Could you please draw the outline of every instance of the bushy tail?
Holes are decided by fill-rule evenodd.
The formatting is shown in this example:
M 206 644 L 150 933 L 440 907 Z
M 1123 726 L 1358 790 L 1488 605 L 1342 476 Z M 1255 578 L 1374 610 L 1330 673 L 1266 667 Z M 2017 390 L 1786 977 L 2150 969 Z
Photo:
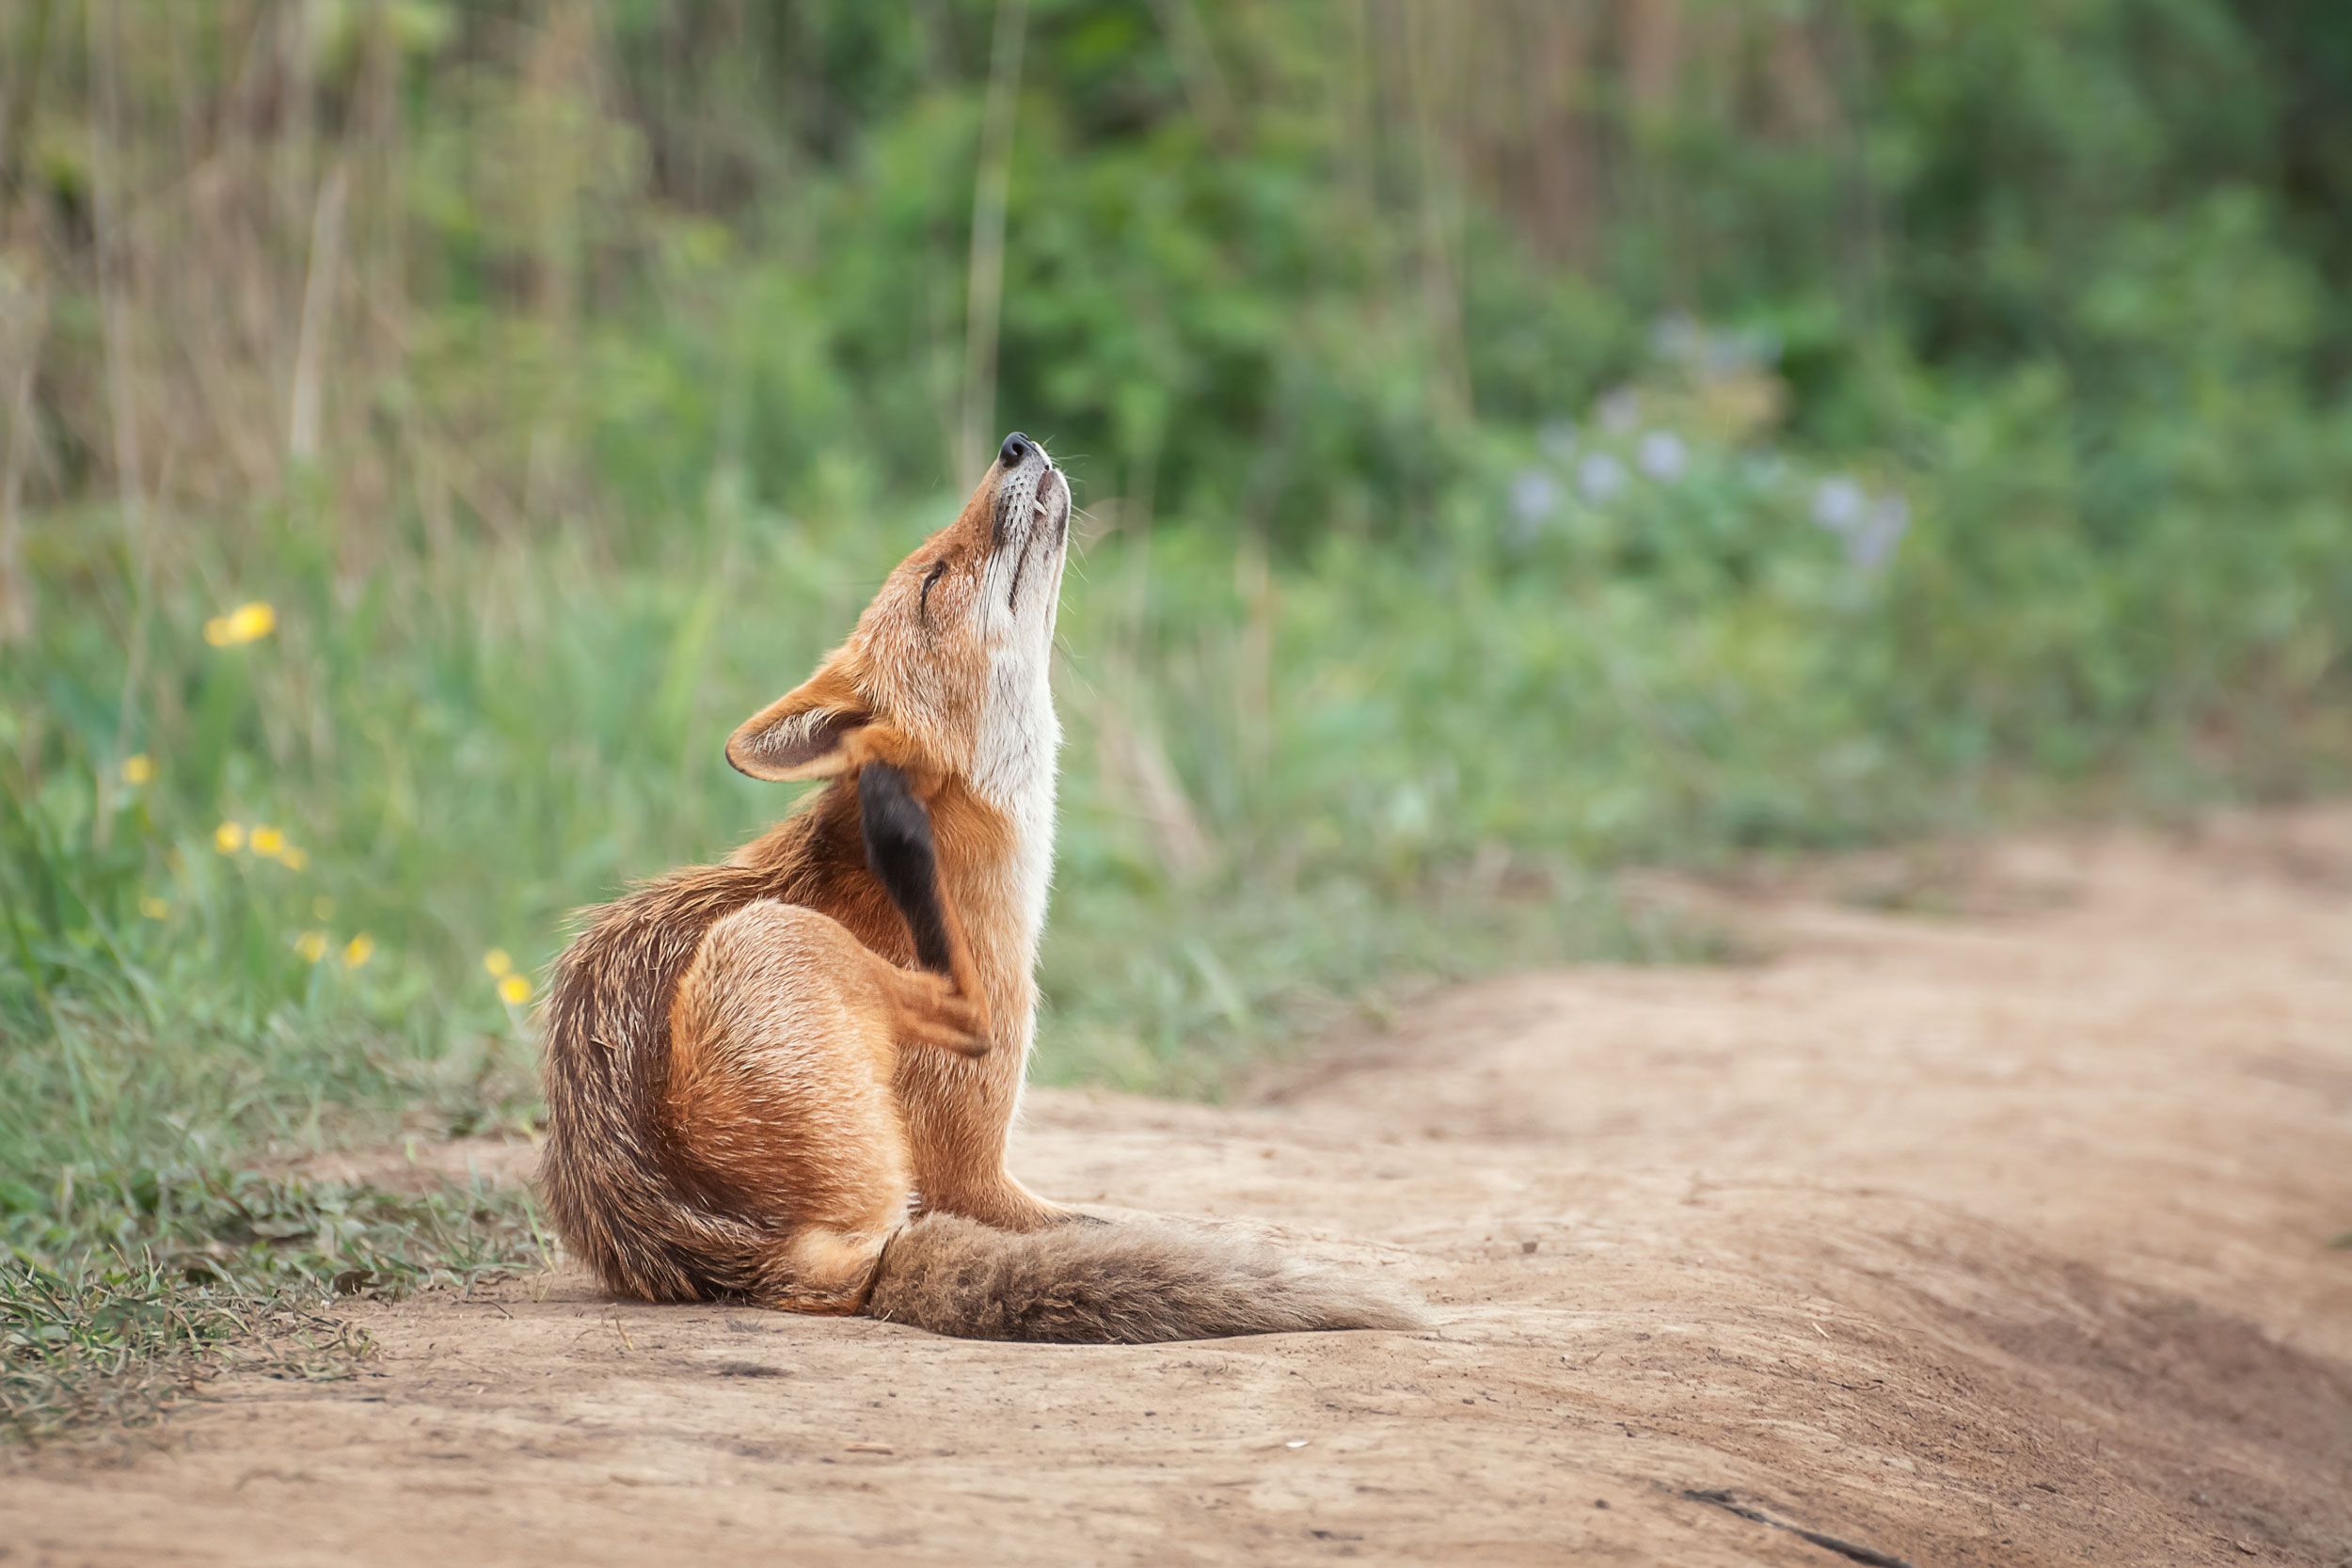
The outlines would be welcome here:
M 1295 1331 L 1420 1327 L 1424 1322 L 1418 1310 L 1384 1290 L 1284 1256 L 1267 1243 L 1155 1221 L 1072 1224 L 1028 1234 L 1002 1231 L 956 1215 L 924 1215 L 893 1238 L 884 1254 L 867 1313 L 948 1336 L 983 1339 L 1092 1343 L 1142 1343 Z

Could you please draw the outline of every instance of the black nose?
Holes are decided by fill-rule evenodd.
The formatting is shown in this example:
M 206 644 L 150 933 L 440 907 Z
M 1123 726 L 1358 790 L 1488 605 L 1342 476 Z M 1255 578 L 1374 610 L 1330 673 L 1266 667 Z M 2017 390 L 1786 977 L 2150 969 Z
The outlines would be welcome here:
M 1007 468 L 1018 466 L 1034 449 L 1034 444 L 1023 434 L 1016 431 L 1007 436 L 1000 450 L 999 460 Z

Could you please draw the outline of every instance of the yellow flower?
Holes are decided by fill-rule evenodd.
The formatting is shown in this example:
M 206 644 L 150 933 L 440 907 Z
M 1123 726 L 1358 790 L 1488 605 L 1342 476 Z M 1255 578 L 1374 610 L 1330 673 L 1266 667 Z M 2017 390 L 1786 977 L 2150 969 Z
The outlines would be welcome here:
M 151 782 L 154 773 L 154 768 L 151 758 L 144 753 L 137 753 L 126 758 L 121 765 L 121 776 L 125 784 L 135 786 L 143 785 Z
M 277 619 L 274 608 L 269 603 L 257 601 L 241 605 L 227 615 L 207 620 L 204 629 L 205 640 L 214 646 L 230 646 L 248 643 L 269 636 L 276 628 Z
M 142 897 L 139 906 L 141 914 L 147 919 L 160 921 L 168 915 L 170 907 L 167 901 L 159 896 L 150 895 Z
M 295 846 L 288 845 L 279 852 L 278 857 L 281 863 L 289 869 L 297 873 L 306 869 L 308 863 L 307 852 Z
M 323 895 L 314 898 L 311 906 L 314 918 L 325 922 L 332 917 L 335 908 L 335 903 L 332 897 Z
M 325 932 L 316 930 L 303 932 L 294 942 L 295 951 L 306 962 L 316 963 L 322 959 L 326 950 L 327 939 Z
M 509 974 L 501 979 L 498 988 L 499 994 L 503 1001 L 512 1006 L 521 1006 L 529 1001 L 532 993 L 532 982 L 521 974 Z
M 374 951 L 375 945 L 373 939 L 364 932 L 353 937 L 343 949 L 342 960 L 346 968 L 358 969 L 367 963 Z
M 215 848 L 223 855 L 234 854 L 244 847 L 246 841 L 246 828 L 236 821 L 224 821 L 215 829 Z
M 285 839 L 281 831 L 267 825 L 257 825 L 251 831 L 248 841 L 251 848 L 256 854 L 276 857 L 285 848 Z
M 502 979 L 512 974 L 514 968 L 510 955 L 504 949 L 494 947 L 484 954 L 483 966 L 486 973 L 494 978 Z

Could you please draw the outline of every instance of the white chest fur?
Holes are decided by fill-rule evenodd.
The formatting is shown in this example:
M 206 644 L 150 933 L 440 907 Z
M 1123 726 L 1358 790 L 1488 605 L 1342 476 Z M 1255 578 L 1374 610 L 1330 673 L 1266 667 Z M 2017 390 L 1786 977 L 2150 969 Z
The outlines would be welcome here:
M 1007 967 L 1025 977 L 1032 972 L 1047 909 L 1054 851 L 1057 769 L 1061 730 L 1053 705 L 1045 652 L 1008 646 L 994 652 L 972 777 L 977 793 L 1006 816 L 1010 836 L 1009 853 L 993 879 L 993 901 L 1009 915 L 1017 952 L 998 955 Z

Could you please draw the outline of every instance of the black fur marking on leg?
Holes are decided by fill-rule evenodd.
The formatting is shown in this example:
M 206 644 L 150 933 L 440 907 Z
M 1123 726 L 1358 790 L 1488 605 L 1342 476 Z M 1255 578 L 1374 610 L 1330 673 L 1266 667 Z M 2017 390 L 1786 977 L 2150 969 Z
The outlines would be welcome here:
M 867 862 L 909 924 L 919 965 L 939 974 L 951 973 L 950 946 L 938 874 L 932 823 L 927 808 L 915 798 L 904 771 L 888 763 L 868 763 L 860 771 L 858 784 L 863 835 Z

